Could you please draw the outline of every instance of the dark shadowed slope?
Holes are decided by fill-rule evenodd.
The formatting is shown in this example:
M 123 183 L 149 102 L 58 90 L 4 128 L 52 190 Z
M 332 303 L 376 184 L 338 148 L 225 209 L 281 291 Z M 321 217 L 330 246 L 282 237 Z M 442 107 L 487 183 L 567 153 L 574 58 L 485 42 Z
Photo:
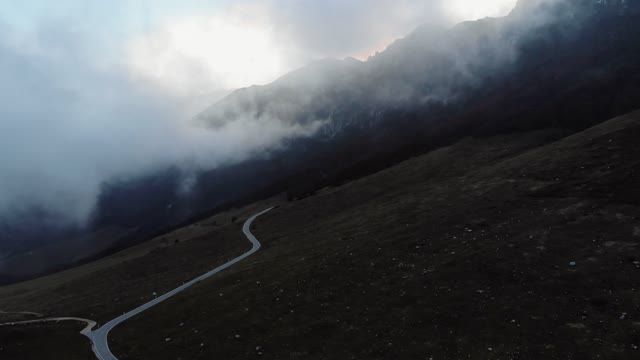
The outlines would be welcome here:
M 636 141 L 640 134 L 640 113 L 634 113 L 534 150 L 526 150 L 550 136 L 542 132 L 485 139 L 469 139 L 335 189 L 327 189 L 307 199 L 288 204 L 266 216 L 254 231 L 265 241 L 262 259 L 251 267 L 238 269 L 216 280 L 216 289 L 202 286 L 124 327 L 114 335 L 121 358 L 202 358 L 219 357 L 252 358 L 258 355 L 268 359 L 289 358 L 487 358 L 549 358 L 634 359 L 640 337 L 640 295 L 637 288 L 640 261 L 640 150 Z M 133 343 L 129 340 L 142 329 L 162 329 Z
M 19 327 L 0 327 L 0 338 L 2 341 L 0 344 L 0 358 L 10 360 L 18 359 L 23 360 L 31 359 L 46 360 L 93 360 L 95 357 L 91 350 L 90 344 L 79 332 L 83 325 L 62 322 L 53 324 L 35 324 Z
M 568 137 L 554 129 L 484 138 L 469 138 L 340 187 L 327 188 L 306 199 L 286 203 L 256 221 L 253 231 L 264 246 L 255 258 L 190 289 L 117 327 L 112 334 L 111 349 L 119 359 L 234 358 L 371 358 L 548 358 L 633 359 L 640 339 L 640 295 L 637 290 L 640 262 L 640 129 L 640 113 L 633 113 Z M 204 251 L 221 250 L 229 231 L 240 232 L 227 213 L 164 237 L 186 239 L 176 245 L 145 244 L 147 251 L 138 253 L 134 263 L 118 260 L 130 256 L 125 253 L 84 268 L 0 290 L 0 309 L 70 312 L 83 316 L 105 307 L 91 306 L 113 290 L 103 284 L 105 278 L 124 287 L 108 305 L 111 312 L 126 311 L 129 303 L 169 279 L 195 270 Z M 98 296 L 78 304 L 73 297 L 92 290 Z M 155 267 L 160 257 L 175 261 L 160 272 Z M 194 236 L 196 231 L 210 232 L 207 243 Z M 161 273 L 165 280 L 142 273 Z M 257 204 L 245 214 L 265 205 Z
M 78 318 L 62 317 L 45 318 L 42 314 L 31 312 L 8 312 L 0 311 L 0 335 L 6 344 L 0 347 L 0 351 L 5 355 L 19 357 L 23 359 L 73 357 L 79 356 L 79 346 L 73 347 L 65 347 L 63 343 L 57 340 L 68 327 L 61 327 L 55 324 L 71 322 L 76 323 L 85 323 L 86 327 L 78 332 L 90 339 L 93 352 L 99 360 L 116 360 L 115 356 L 111 353 L 108 341 L 109 334 L 115 327 L 133 317 L 163 302 L 222 271 L 227 269 L 242 261 L 257 252 L 261 246 L 260 242 L 251 232 L 251 225 L 256 219 L 273 209 L 269 208 L 248 218 L 241 229 L 251 244 L 251 249 L 243 254 L 209 271 L 158 296 L 156 291 L 153 299 L 113 319 L 96 329 L 97 323 L 91 320 Z M 36 317 L 25 321 L 23 317 Z M 52 333 L 47 338 L 47 331 Z M 16 352 L 23 354 L 11 355 Z M 179 272 L 179 268 L 173 271 Z
M 312 123 L 321 125 L 314 136 L 296 139 L 271 152 L 258 154 L 250 160 L 194 175 L 193 189 L 189 195 L 176 191 L 186 176 L 174 168 L 129 181 L 114 181 L 104 186 L 89 232 L 100 234 L 105 229 L 122 229 L 122 238 L 107 250 L 121 249 L 224 209 L 253 202 L 286 191 L 291 198 L 301 198 L 325 186 L 339 184 L 383 169 L 405 159 L 457 141 L 467 136 L 487 136 L 554 127 L 576 132 L 637 107 L 640 102 L 640 20 L 637 1 L 609 2 L 586 0 L 555 1 L 522 1 L 509 17 L 464 23 L 447 30 L 422 27 L 365 63 L 354 60 L 325 60 L 287 75 L 270 85 L 245 89 L 232 94 L 202 114 L 199 120 L 214 127 L 233 121 L 280 121 L 302 125 Z M 34 229 L 28 239 L 59 243 L 54 252 L 70 254 L 63 263 L 70 264 L 75 259 L 87 260 L 75 236 L 70 242 L 67 229 L 52 229 L 27 223 L 17 227 Z M 36 241 L 22 242 L 18 230 L 5 234 L 0 224 L 0 237 L 9 239 L 1 244 L 30 244 L 20 250 L 20 258 L 8 260 L 7 264 L 21 264 L 24 253 L 43 244 Z M 4 267 L 0 259 L 0 279 L 11 280 L 18 274 L 30 277 L 47 269 Z M 0 253 L 15 257 L 17 249 L 0 249 Z M 41 259 L 53 248 L 43 247 Z

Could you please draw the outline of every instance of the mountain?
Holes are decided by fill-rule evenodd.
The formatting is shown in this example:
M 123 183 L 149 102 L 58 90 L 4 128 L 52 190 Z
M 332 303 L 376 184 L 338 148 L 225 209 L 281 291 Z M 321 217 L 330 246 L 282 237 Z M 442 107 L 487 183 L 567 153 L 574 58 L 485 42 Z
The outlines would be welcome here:
M 553 0 L 520 0 L 510 16 L 462 23 L 448 29 L 423 26 L 366 61 L 325 59 L 288 74 L 268 85 L 237 90 L 196 116 L 196 121 L 214 128 L 229 126 L 237 121 L 267 123 L 275 121 L 310 129 L 309 135 L 295 138 L 268 152 L 257 154 L 242 162 L 195 174 L 185 174 L 178 168 L 168 169 L 136 179 L 105 184 L 92 220 L 87 229 L 56 229 L 20 224 L 12 228 L 30 228 L 29 236 L 37 240 L 39 232 L 71 254 L 77 251 L 75 238 L 106 229 L 119 229 L 123 235 L 112 250 L 129 246 L 220 210 L 286 192 L 289 199 L 302 198 L 324 187 L 340 184 L 383 169 L 400 161 L 471 136 L 477 137 L 553 128 L 569 133 L 576 132 L 638 107 L 640 102 L 640 13 L 637 1 Z M 192 180 L 192 190 L 188 194 L 178 191 L 186 176 Z M 43 245 L 33 242 L 19 250 L 28 251 Z M 21 241 L 15 238 L 1 244 L 6 248 Z M 0 251 L 8 256 L 17 250 L 7 248 Z M 0 260 L 0 274 L 7 272 Z
M 604 2 L 585 0 L 530 0 L 520 2 L 508 17 L 462 23 L 448 30 L 423 27 L 390 45 L 385 51 L 364 62 L 352 60 L 324 60 L 290 74 L 269 85 L 240 90 L 217 103 L 199 116 L 198 120 L 214 127 L 244 118 L 260 122 L 275 118 L 290 123 L 305 125 L 315 121 L 324 123 L 316 136 L 329 140 L 352 131 L 358 132 L 372 128 L 375 136 L 388 127 L 397 127 L 399 112 L 416 118 L 406 133 L 414 134 L 417 127 L 423 136 L 437 137 L 439 126 L 467 131 L 479 127 L 536 127 L 550 124 L 531 124 L 525 119 L 514 125 L 499 114 L 505 110 L 521 114 L 508 113 L 509 117 L 551 118 L 565 126 L 583 128 L 605 118 L 631 109 L 637 104 L 638 42 L 637 13 L 629 2 Z M 593 108 L 589 119 L 562 119 L 562 111 L 557 112 L 555 106 L 579 106 L 584 104 Z M 527 115 L 527 107 L 535 107 L 538 112 L 548 106 L 549 116 L 544 117 Z M 607 90 L 594 101 L 583 101 L 595 89 Z M 471 125 L 465 122 L 471 113 L 476 118 Z M 502 119 L 487 120 L 482 118 L 497 116 Z M 522 109 L 511 110 L 514 105 Z
M 46 277 L 0 289 L 0 308 L 4 311 L 36 311 L 48 316 L 73 316 L 93 319 L 101 325 L 208 271 L 249 250 L 250 245 L 242 233 L 243 221 L 264 209 L 281 205 L 256 220 L 251 231 L 264 246 L 253 256 L 118 325 L 109 335 L 109 347 L 118 359 L 314 359 L 633 359 L 637 358 L 639 302 L 640 251 L 640 112 L 630 113 L 566 137 L 558 128 L 463 140 L 413 158 L 343 186 L 327 188 L 301 201 L 270 199 L 219 214 L 101 260 Z M 0 327 L 3 359 L 90 359 L 90 342 L 77 333 L 84 325 L 70 324 L 68 333 L 54 323 L 28 327 Z
M 197 116 L 197 120 L 205 123 L 214 128 L 222 127 L 226 124 L 248 117 L 258 120 L 269 116 L 276 117 L 286 123 L 307 123 L 312 119 L 305 114 L 312 113 L 320 113 L 324 109 L 331 108 L 338 92 L 348 91 L 349 87 L 357 77 L 358 68 L 361 62 L 355 59 L 350 58 L 344 60 L 326 59 L 318 61 L 298 70 L 285 75 L 267 86 L 256 86 L 236 91 Z
M 508 17 L 462 23 L 448 30 L 424 26 L 389 46 L 386 50 L 364 62 L 349 60 L 325 60 L 290 74 L 272 84 L 238 91 L 219 102 L 199 116 L 199 121 L 216 126 L 242 118 L 260 122 L 275 118 L 302 126 L 318 120 L 323 124 L 314 137 L 292 141 L 287 150 L 277 154 L 281 174 L 293 176 L 299 171 L 313 180 L 299 179 L 300 192 L 381 168 L 397 160 L 470 135 L 491 134 L 550 127 L 558 127 L 576 131 L 635 108 L 640 104 L 640 50 L 637 2 L 606 2 L 586 0 L 531 0 L 519 2 Z

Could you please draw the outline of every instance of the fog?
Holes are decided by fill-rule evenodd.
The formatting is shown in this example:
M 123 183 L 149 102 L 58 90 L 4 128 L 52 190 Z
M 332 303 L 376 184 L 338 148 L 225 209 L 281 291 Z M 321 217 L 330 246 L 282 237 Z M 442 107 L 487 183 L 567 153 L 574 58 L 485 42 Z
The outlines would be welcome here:
M 15 26 L 10 19 L 0 21 L 0 214 L 4 218 L 19 217 L 22 212 L 41 209 L 55 216 L 58 221 L 81 225 L 89 218 L 104 181 L 134 177 L 172 165 L 187 169 L 211 169 L 280 147 L 287 139 L 313 135 L 326 119 L 315 119 L 302 125 L 250 112 L 218 127 L 208 129 L 205 124 L 192 122 L 192 117 L 231 89 L 256 83 L 265 83 L 308 62 L 329 56 L 340 57 L 352 55 L 364 58 L 423 23 L 448 26 L 470 15 L 460 11 L 460 1 L 332 1 L 319 3 L 315 1 L 270 0 L 265 2 L 239 1 L 212 15 L 199 13 L 191 17 L 188 12 L 175 18 L 165 15 L 140 32 L 132 34 L 125 39 L 111 39 L 101 46 L 105 30 L 98 36 L 91 33 L 92 24 L 76 19 L 71 25 L 62 17 L 52 19 L 39 13 L 31 27 Z M 207 41 L 217 28 L 206 28 L 221 21 L 231 24 L 219 41 Z M 234 39 L 234 29 L 242 29 L 248 24 L 259 30 L 256 37 Z M 259 47 L 271 61 L 266 68 L 261 58 L 253 59 L 252 50 Z M 486 11 L 493 13 L 514 3 L 502 0 Z M 183 46 L 192 34 L 205 34 L 189 47 Z M 190 32 L 180 33 L 176 24 L 190 24 Z M 287 111 L 296 113 L 298 104 L 292 103 Z M 234 52 L 247 43 L 255 47 Z M 66 2 L 66 10 L 73 11 L 73 2 Z M 151 8 L 155 3 L 140 2 Z M 203 50 L 193 54 L 189 49 Z
M 0 40 L 0 111 L 0 216 L 16 216 L 37 206 L 60 216 L 60 221 L 84 222 L 91 211 L 104 181 L 118 177 L 133 177 L 170 165 L 213 168 L 221 164 L 241 160 L 253 153 L 278 146 L 279 142 L 289 137 L 311 134 L 314 130 L 313 124 L 305 128 L 280 123 L 277 119 L 263 119 L 259 122 L 246 118 L 213 131 L 193 125 L 189 118 L 190 108 L 187 100 L 165 91 L 157 84 L 143 81 L 124 68 L 113 66 L 101 67 L 87 60 L 91 57 L 73 35 L 62 32 L 46 35 L 55 37 L 56 43 L 36 41 L 18 48 L 8 35 Z

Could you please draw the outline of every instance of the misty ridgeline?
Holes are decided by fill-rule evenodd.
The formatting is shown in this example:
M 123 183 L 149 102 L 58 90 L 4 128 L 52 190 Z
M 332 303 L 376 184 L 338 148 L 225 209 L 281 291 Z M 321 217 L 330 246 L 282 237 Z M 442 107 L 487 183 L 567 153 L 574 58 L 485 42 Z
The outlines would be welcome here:
M 42 148 L 28 149 L 14 142 L 4 144 L 20 150 L 2 158 L 12 170 L 3 178 L 0 193 L 0 274 L 6 283 L 92 259 L 144 240 L 217 211 L 284 192 L 290 200 L 303 197 L 323 187 L 338 184 L 369 174 L 405 159 L 468 136 L 482 136 L 552 127 L 574 132 L 635 108 L 640 98 L 640 2 L 627 0 L 520 0 L 509 16 L 462 23 L 449 28 L 425 24 L 366 61 L 325 59 L 292 72 L 267 85 L 237 90 L 188 121 L 175 121 L 184 115 L 176 112 L 173 102 L 116 72 L 98 74 L 82 66 L 74 67 L 87 81 L 105 84 L 96 94 L 74 94 L 80 100 L 71 107 L 52 101 L 42 101 L 36 106 L 25 102 L 27 98 L 58 99 L 57 76 L 70 71 L 53 63 L 43 71 L 32 54 L 17 53 L 0 37 L 0 58 L 15 69 L 9 83 L 20 83 L 19 79 L 41 83 L 40 93 L 29 96 L 19 90 L 7 95 L 12 105 L 0 111 L 2 118 L 22 114 L 31 120 L 18 125 L 42 134 Z M 89 114 L 103 120 L 123 119 L 103 128 L 87 128 L 83 121 Z M 48 133 L 44 120 L 63 119 L 69 126 Z M 40 261 L 23 262 L 20 254 L 36 256 Z M 65 142 L 71 136 L 84 142 Z M 58 136 L 60 141 L 51 143 L 48 138 Z M 96 161 L 104 166 L 95 172 Z M 117 94 L 127 94 L 124 101 Z

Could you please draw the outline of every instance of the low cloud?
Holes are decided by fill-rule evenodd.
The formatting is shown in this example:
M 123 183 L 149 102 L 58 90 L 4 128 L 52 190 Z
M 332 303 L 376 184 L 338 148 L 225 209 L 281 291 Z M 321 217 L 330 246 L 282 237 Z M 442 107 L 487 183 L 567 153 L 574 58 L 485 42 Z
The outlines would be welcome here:
M 320 2 L 312 0 L 239 0 L 210 13 L 203 12 L 170 17 L 134 37 L 127 46 L 127 61 L 138 72 L 167 85 L 175 91 L 193 93 L 210 91 L 214 88 L 235 88 L 267 83 L 291 70 L 320 59 L 329 57 L 340 58 L 353 56 L 362 59 L 383 50 L 395 40 L 405 36 L 421 25 L 436 27 L 447 27 L 461 21 L 487 16 L 506 15 L 517 0 L 437 0 L 425 1 L 403 0 L 333 0 Z
M 184 12 L 175 16 L 165 16 L 143 31 L 118 31 L 116 36 L 105 41 L 111 29 L 101 28 L 98 35 L 92 33 L 92 24 L 49 20 L 38 21 L 29 28 L 0 24 L 0 137 L 0 217 L 10 217 L 37 208 L 77 225 L 85 222 L 93 209 L 103 183 L 114 178 L 136 177 L 172 165 L 204 169 L 210 169 L 279 147 L 287 139 L 314 134 L 324 123 L 320 118 L 301 125 L 277 118 L 249 113 L 219 127 L 211 128 L 192 122 L 192 117 L 231 89 L 256 83 L 266 83 L 291 70 L 323 57 L 366 56 L 384 48 L 395 39 L 403 36 L 421 24 L 450 25 L 464 16 L 446 1 L 379 0 L 375 1 L 241 0 L 211 12 Z M 125 4 L 115 1 L 113 7 Z M 96 21 L 96 10 L 90 21 Z
M 126 68 L 113 65 L 99 67 L 82 46 L 82 40 L 66 32 L 50 33 L 46 35 L 57 39 L 54 44 L 29 35 L 29 44 L 8 33 L 0 41 L 0 120 L 0 217 L 19 214 L 37 207 L 55 214 L 62 220 L 83 223 L 93 208 L 103 182 L 112 178 L 133 177 L 174 164 L 209 169 L 227 163 L 241 160 L 252 154 L 276 147 L 286 138 L 309 135 L 317 128 L 317 123 L 304 127 L 283 124 L 276 119 L 255 120 L 248 117 L 214 130 L 193 124 L 189 117 L 189 102 L 155 83 L 146 81 Z

